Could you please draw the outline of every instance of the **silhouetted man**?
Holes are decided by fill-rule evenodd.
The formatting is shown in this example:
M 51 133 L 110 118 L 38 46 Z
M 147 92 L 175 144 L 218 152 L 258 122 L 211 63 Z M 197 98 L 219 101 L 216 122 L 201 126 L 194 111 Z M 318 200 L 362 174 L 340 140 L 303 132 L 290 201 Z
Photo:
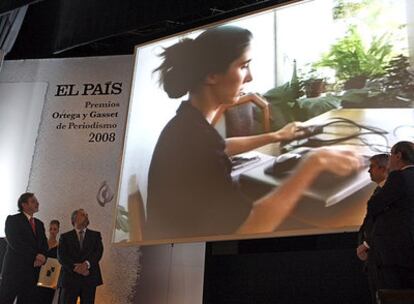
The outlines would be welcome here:
M 377 268 L 375 260 L 375 255 L 373 251 L 370 251 L 373 225 L 373 218 L 367 214 L 364 219 L 363 223 L 360 228 L 358 236 L 359 240 L 358 239 L 357 255 L 359 259 L 365 262 L 365 269 L 367 273 L 369 286 L 372 300 L 372 303 L 376 303 L 377 277 Z M 371 157 L 370 160 L 369 173 L 372 181 L 376 183 L 377 187 L 372 195 L 374 197 L 385 183 L 388 173 L 388 164 L 389 154 L 378 154 Z
M 102 280 L 99 262 L 103 253 L 103 246 L 100 232 L 87 229 L 89 222 L 88 215 L 83 209 L 79 209 L 72 212 L 71 219 L 74 229 L 61 235 L 58 248 L 58 257 L 59 261 L 62 265 L 60 284 L 62 289 L 59 301 L 63 304 L 75 304 L 79 296 L 82 304 L 90 304 L 94 303 L 96 287 L 102 284 Z
M 368 216 L 373 219 L 373 225 L 371 243 L 370 245 L 374 252 L 378 275 L 378 289 L 414 289 L 414 143 L 406 141 L 396 143 L 392 148 L 389 160 L 389 168 L 390 172 L 384 185 L 379 192 L 370 199 L 368 203 Z
M 17 297 L 17 304 L 29 304 L 34 302 L 32 300 L 35 293 L 35 289 L 39 274 L 40 266 L 44 264 L 46 260 L 46 253 L 48 249 L 48 244 L 43 223 L 40 220 L 33 217 L 34 213 L 38 212 L 39 208 L 39 202 L 33 193 L 23 193 L 18 200 L 18 208 L 20 212 L 17 214 L 8 216 L 5 225 L 5 230 L 7 245 L 6 253 L 4 258 L 2 272 L 2 279 L 0 287 L 0 304 L 12 304 Z

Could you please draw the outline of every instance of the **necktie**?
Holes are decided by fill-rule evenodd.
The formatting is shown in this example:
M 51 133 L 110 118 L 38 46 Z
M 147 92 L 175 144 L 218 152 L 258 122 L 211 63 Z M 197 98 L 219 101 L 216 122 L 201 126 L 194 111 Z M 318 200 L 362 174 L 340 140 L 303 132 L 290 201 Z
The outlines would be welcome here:
M 82 230 L 80 231 L 79 232 L 79 238 L 80 248 L 81 250 L 83 246 L 84 236 L 84 231 Z
M 33 233 L 36 234 L 36 230 L 34 217 L 31 217 L 29 220 Z

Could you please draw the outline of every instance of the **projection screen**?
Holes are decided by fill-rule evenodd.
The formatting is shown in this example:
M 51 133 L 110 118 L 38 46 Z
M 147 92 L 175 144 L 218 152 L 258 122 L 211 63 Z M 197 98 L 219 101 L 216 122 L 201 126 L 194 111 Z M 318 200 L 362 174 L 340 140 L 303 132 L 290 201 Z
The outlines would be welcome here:
M 369 160 L 375 154 L 388 153 L 393 144 L 401 140 L 414 140 L 414 77 L 413 73 L 414 35 L 414 3 L 409 0 L 315 0 L 296 2 L 264 10 L 137 46 L 133 80 L 125 140 L 113 242 L 120 244 L 150 244 L 237 239 L 356 231 L 362 222 L 366 209 L 366 203 L 375 187 L 368 172 Z M 358 159 L 358 165 L 334 171 L 342 162 L 344 153 Z M 328 166 L 316 161 L 326 152 L 332 163 Z M 302 122 L 292 126 L 293 121 Z

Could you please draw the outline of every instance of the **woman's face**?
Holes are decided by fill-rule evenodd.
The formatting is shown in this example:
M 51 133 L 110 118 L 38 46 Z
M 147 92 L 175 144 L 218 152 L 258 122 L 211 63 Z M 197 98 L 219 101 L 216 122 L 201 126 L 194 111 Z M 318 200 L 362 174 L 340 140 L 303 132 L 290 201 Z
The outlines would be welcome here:
M 250 48 L 247 48 L 243 54 L 239 58 L 232 62 L 226 72 L 212 75 L 211 77 L 212 81 L 212 89 L 216 99 L 219 104 L 232 104 L 238 101 L 239 97 L 245 93 L 244 90 L 245 84 L 253 80 L 251 73 L 249 64 L 251 60 L 251 55 Z
M 56 237 L 59 232 L 59 227 L 55 224 L 51 224 L 49 227 L 49 233 L 51 237 Z

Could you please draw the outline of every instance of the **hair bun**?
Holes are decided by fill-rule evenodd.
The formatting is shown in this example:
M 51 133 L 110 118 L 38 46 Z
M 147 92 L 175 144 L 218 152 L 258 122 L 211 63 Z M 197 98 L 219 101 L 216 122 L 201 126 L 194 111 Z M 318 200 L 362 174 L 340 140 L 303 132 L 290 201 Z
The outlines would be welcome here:
M 179 98 L 185 95 L 190 90 L 191 84 L 191 68 L 195 52 L 193 52 L 194 44 L 194 40 L 189 38 L 185 38 L 173 45 L 164 49 L 164 51 L 159 55 L 164 58 L 163 63 L 153 72 L 160 71 L 160 76 L 159 81 L 170 98 Z

